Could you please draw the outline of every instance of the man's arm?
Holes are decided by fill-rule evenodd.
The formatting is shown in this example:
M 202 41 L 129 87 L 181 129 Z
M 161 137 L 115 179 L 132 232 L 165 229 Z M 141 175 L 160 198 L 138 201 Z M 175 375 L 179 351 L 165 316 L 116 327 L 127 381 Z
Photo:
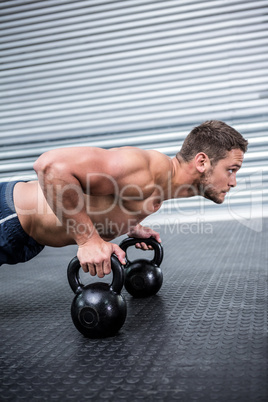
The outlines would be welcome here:
M 84 193 L 99 196 L 115 195 L 123 185 L 134 182 L 142 187 L 143 183 L 138 183 L 139 179 L 145 180 L 148 169 L 148 162 L 145 151 L 138 150 L 120 149 L 105 150 L 100 148 L 82 147 L 66 148 L 53 150 L 41 155 L 34 165 L 43 192 L 48 203 L 64 227 L 68 227 L 68 219 L 75 221 L 75 225 L 71 225 L 72 229 L 70 234 L 78 245 L 78 257 L 84 271 L 102 277 L 110 272 L 110 258 L 112 253 L 116 254 L 122 264 L 124 261 L 125 254 L 118 245 L 103 241 L 99 235 L 87 213 L 84 197 Z M 83 231 L 79 230 L 83 226 Z

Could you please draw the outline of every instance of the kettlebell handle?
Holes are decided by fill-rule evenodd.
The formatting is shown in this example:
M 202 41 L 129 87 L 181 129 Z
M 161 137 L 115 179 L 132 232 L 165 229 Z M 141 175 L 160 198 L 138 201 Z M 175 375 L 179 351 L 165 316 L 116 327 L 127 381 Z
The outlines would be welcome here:
M 153 247 L 155 253 L 154 258 L 149 262 L 159 267 L 163 259 L 163 248 L 159 242 L 152 237 L 149 238 L 127 238 L 122 241 L 119 246 L 122 250 L 126 252 L 127 248 L 136 244 L 136 243 L 140 243 L 143 242 Z
M 74 293 L 81 293 L 85 285 L 80 281 L 79 271 L 81 267 L 80 263 L 77 257 L 74 257 L 70 262 L 67 269 L 67 276 L 69 284 Z M 111 266 L 113 274 L 113 278 L 112 282 L 110 286 L 110 290 L 116 293 L 120 294 L 122 288 L 124 283 L 124 270 L 121 264 L 118 259 L 115 255 L 111 255 Z

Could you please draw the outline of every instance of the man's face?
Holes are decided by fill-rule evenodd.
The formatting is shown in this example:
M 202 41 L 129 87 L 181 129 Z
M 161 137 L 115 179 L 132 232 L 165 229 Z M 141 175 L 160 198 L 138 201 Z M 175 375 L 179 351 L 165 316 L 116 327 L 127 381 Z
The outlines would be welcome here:
M 219 160 L 215 166 L 210 168 L 208 172 L 205 172 L 201 178 L 200 185 L 200 189 L 201 193 L 205 198 L 209 199 L 218 204 L 220 204 L 224 201 L 226 194 L 231 188 L 236 186 L 236 174 L 242 165 L 244 154 L 240 149 L 233 149 L 227 153 L 227 156 L 223 159 Z

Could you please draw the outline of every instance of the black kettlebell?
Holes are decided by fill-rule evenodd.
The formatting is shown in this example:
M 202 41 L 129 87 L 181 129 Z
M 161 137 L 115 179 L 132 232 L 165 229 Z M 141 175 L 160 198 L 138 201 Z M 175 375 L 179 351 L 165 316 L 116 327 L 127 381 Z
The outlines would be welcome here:
M 143 242 L 153 247 L 155 254 L 153 260 L 140 259 L 130 262 L 128 259 L 126 253 L 125 278 L 125 282 L 124 284 L 127 291 L 134 297 L 146 297 L 154 295 L 158 292 L 162 285 L 163 279 L 163 275 L 160 267 L 163 257 L 163 249 L 160 243 L 151 237 L 147 239 L 135 238 L 125 238 L 120 244 L 120 248 L 126 252 L 127 248 L 138 243 Z
M 113 280 L 110 286 L 106 283 L 98 282 L 84 286 L 80 281 L 79 270 L 81 267 L 78 258 L 74 257 L 69 263 L 67 271 L 68 280 L 71 288 L 76 295 L 71 306 L 71 314 L 73 322 L 77 329 L 85 336 L 91 338 L 101 338 L 115 335 L 123 325 L 125 321 L 127 312 L 126 302 L 120 293 L 124 282 L 124 269 L 116 256 L 111 255 L 111 264 L 113 275 Z

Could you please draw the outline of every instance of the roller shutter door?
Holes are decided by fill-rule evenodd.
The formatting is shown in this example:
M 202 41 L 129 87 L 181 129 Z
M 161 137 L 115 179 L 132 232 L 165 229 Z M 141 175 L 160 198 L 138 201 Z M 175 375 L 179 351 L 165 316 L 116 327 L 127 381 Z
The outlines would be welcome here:
M 35 178 L 32 168 L 33 161 L 43 152 L 54 147 L 77 145 L 93 145 L 105 147 L 120 146 L 125 144 L 157 149 L 171 156 L 175 155 L 185 136 L 193 127 L 208 119 L 223 120 L 233 126 L 249 139 L 250 145 L 243 168 L 239 174 L 240 182 L 232 199 L 232 204 L 252 210 L 252 193 L 256 203 L 265 210 L 268 203 L 267 185 L 268 127 L 268 1 L 177 1 L 141 1 L 137 0 L 125 1 L 25 1 L 1 1 L 0 20 L 1 24 L 0 107 L 1 128 L 0 137 L 0 181 L 16 177 Z M 180 200 L 179 206 L 174 201 L 166 203 L 163 212 L 185 212 L 185 217 L 197 208 L 214 211 L 214 207 L 208 202 L 196 199 Z M 221 210 L 217 205 L 214 212 L 219 216 Z

